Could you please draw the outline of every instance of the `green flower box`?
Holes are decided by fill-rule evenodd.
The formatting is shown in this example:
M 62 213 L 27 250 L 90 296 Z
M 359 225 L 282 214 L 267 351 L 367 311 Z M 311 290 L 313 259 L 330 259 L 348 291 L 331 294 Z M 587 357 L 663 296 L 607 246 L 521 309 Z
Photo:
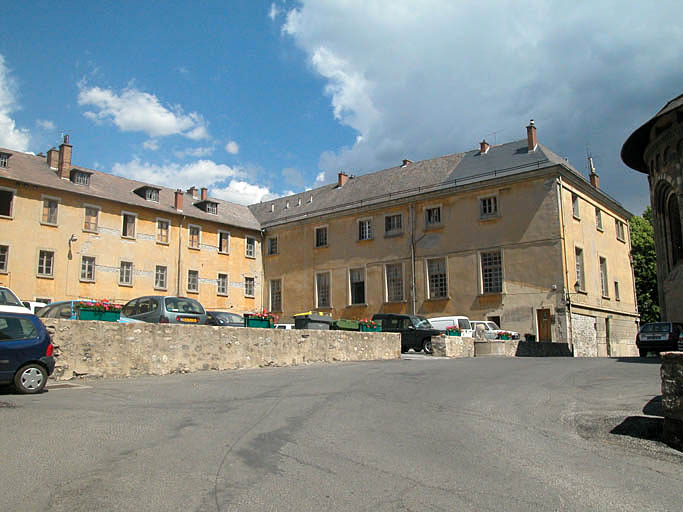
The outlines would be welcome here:
M 274 324 L 272 320 L 268 318 L 252 317 L 246 315 L 244 316 L 245 322 L 245 326 L 255 328 L 273 328 Z
M 81 320 L 93 320 L 113 322 L 117 322 L 120 317 L 120 311 L 106 311 L 92 310 L 81 308 L 78 311 L 78 318 Z
M 335 330 L 355 331 L 359 331 L 359 322 L 356 320 L 340 319 L 333 322 L 332 328 Z
M 379 324 L 375 326 L 369 326 L 361 324 L 360 325 L 360 331 L 363 332 L 381 332 L 381 327 Z
M 500 336 L 500 339 L 503 340 L 511 340 L 511 337 L 509 336 Z
M 461 331 L 446 331 L 447 336 L 456 336 L 460 337 L 462 335 Z

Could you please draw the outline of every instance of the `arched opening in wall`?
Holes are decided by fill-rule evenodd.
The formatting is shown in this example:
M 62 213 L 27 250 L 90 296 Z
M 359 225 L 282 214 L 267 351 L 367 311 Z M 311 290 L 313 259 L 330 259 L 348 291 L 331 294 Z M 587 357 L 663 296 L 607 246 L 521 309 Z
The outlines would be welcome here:
M 683 235 L 681 229 L 680 212 L 678 198 L 670 184 L 666 182 L 660 182 L 657 186 L 655 195 L 657 216 L 661 227 L 662 241 L 666 259 L 667 271 L 670 271 L 679 261 L 683 260 Z

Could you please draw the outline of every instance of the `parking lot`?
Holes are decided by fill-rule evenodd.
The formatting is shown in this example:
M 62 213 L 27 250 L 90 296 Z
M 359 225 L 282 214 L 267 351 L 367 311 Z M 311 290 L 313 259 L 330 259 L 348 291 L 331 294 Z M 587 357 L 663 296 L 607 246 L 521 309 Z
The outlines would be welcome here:
M 680 484 L 683 473 L 683 455 L 657 441 L 659 374 L 658 359 L 484 358 L 451 360 L 430 358 L 410 352 L 397 361 L 330 364 L 108 380 L 88 380 L 48 384 L 48 392 L 33 397 L 0 392 L 1 450 L 4 470 L 0 485 L 2 509 L 71 511 L 114 510 L 185 510 L 208 511 L 324 510 L 521 510 L 680 510 Z

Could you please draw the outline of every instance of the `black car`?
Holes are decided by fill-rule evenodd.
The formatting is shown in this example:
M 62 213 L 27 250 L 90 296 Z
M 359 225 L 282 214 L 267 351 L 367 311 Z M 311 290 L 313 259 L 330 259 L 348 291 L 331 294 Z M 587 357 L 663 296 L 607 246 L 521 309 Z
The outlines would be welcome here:
M 636 343 L 641 357 L 645 357 L 648 352 L 653 352 L 674 351 L 683 349 L 683 341 L 681 338 L 683 334 L 683 324 L 672 322 L 653 322 L 642 325 L 636 337 Z
M 49 376 L 54 371 L 55 363 L 53 355 L 53 347 L 49 333 L 39 318 L 32 314 L 0 312 L 0 384 L 13 383 L 18 392 L 28 394 L 38 393 L 43 390 Z
M 404 314 L 379 313 L 372 316 L 372 320 L 381 324 L 382 332 L 395 332 L 401 334 L 401 352 L 406 352 L 411 348 L 416 352 L 422 351 L 426 354 L 432 354 L 432 344 L 431 337 L 441 335 L 440 331 L 434 328 L 426 318 L 421 316 Z
M 219 311 L 207 311 L 207 325 L 223 326 L 240 327 L 244 327 L 244 318 L 240 315 L 235 313 Z

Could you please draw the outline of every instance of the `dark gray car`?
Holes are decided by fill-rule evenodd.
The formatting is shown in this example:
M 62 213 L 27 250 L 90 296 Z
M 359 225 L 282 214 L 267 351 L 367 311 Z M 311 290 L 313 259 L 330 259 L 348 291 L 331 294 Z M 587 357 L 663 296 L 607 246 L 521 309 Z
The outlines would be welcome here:
M 207 325 L 215 325 L 237 327 L 244 327 L 244 318 L 240 315 L 235 313 L 218 311 L 207 311 Z
M 432 344 L 431 337 L 441 335 L 440 331 L 434 328 L 426 318 L 421 316 L 404 314 L 380 313 L 373 315 L 372 320 L 376 322 L 381 322 L 382 332 L 396 332 L 401 334 L 401 352 L 406 352 L 411 348 L 416 352 L 422 351 L 426 354 L 432 354 Z
M 168 296 L 143 296 L 130 301 L 123 307 L 121 315 L 121 321 L 134 320 L 152 323 L 207 324 L 207 319 L 206 312 L 202 305 L 194 299 L 186 297 Z

